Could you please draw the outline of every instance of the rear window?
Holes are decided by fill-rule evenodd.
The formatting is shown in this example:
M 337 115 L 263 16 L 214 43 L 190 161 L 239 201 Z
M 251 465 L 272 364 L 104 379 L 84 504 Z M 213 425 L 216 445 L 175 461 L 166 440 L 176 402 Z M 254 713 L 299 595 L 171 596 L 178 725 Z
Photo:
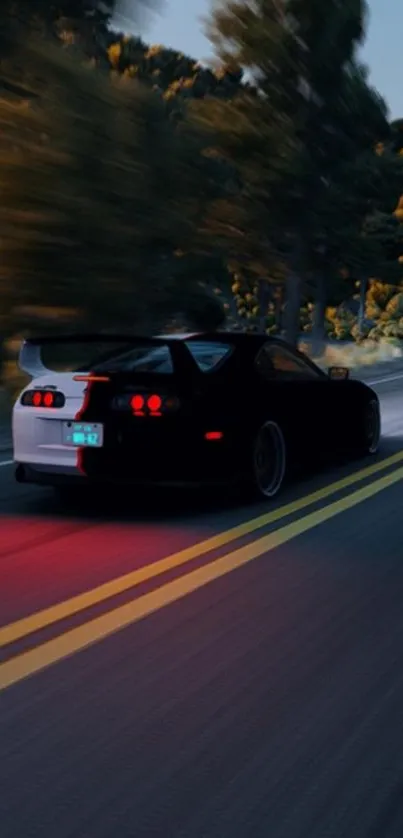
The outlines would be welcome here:
M 117 371 L 122 372 L 131 372 L 165 374 L 172 374 L 174 370 L 171 353 L 168 346 L 160 346 L 155 348 L 148 346 L 137 346 L 120 353 L 92 365 L 91 367 L 95 372 L 101 368 L 106 369 L 111 372 Z
M 213 370 L 221 364 L 232 352 L 232 345 L 224 343 L 219 343 L 191 341 L 187 341 L 186 345 L 198 365 L 200 370 L 204 372 L 208 372 Z

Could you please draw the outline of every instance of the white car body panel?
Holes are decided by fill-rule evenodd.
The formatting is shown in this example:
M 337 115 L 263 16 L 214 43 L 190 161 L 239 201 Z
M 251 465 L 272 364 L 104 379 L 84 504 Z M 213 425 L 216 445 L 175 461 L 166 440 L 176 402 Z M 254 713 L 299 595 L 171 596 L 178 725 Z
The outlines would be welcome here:
M 78 450 L 71 446 L 63 444 L 63 422 L 74 420 L 84 404 L 86 382 L 74 381 L 73 373 L 50 373 L 33 379 L 23 390 L 14 406 L 12 420 L 12 430 L 14 457 L 16 464 L 31 465 L 42 472 L 54 472 L 64 474 L 79 474 L 78 461 Z M 29 389 L 54 387 L 65 395 L 66 402 L 63 408 L 40 408 L 21 405 L 21 396 Z

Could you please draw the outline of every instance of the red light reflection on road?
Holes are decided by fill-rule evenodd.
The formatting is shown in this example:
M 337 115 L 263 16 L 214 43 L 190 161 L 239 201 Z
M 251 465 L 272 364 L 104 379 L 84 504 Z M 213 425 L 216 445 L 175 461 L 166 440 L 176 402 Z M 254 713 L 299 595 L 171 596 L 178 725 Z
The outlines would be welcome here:
M 3 625 L 49 606 L 174 553 L 207 537 L 210 533 L 175 523 L 114 523 L 80 522 L 73 520 L 2 516 L 0 520 L 0 624 Z

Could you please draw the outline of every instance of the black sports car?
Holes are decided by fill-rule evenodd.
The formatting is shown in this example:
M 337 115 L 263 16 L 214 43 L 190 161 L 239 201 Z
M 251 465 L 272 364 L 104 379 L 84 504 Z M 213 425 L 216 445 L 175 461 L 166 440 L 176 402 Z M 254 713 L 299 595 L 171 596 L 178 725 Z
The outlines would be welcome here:
M 123 337 L 80 337 L 91 346 L 98 340 L 121 345 L 87 364 L 85 369 L 69 373 L 53 373 L 39 362 L 39 350 L 52 339 L 25 342 L 20 363 L 35 379 L 23 392 L 14 409 L 14 442 L 19 481 L 62 485 L 85 477 L 89 484 L 111 482 L 139 484 L 240 482 L 250 485 L 260 496 L 271 497 L 277 494 L 290 468 L 338 454 L 365 455 L 377 453 L 380 437 L 380 412 L 377 394 L 362 382 L 350 380 L 346 368 L 333 368 L 326 374 L 305 356 L 281 340 L 254 334 L 226 332 L 206 334 L 172 335 L 149 338 Z M 66 338 L 72 344 L 78 338 Z

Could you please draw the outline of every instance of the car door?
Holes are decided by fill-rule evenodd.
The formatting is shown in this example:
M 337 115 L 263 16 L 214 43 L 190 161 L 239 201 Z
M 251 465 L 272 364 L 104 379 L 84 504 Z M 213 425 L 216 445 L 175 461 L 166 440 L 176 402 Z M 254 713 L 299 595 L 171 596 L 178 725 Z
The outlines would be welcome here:
M 337 390 L 330 378 L 304 356 L 287 345 L 279 342 L 269 341 L 260 349 L 255 362 L 256 369 L 264 385 L 263 390 L 268 415 L 275 413 L 287 437 L 288 446 L 295 457 L 306 460 L 336 451 L 343 435 L 340 423 L 343 419 L 336 396 Z

